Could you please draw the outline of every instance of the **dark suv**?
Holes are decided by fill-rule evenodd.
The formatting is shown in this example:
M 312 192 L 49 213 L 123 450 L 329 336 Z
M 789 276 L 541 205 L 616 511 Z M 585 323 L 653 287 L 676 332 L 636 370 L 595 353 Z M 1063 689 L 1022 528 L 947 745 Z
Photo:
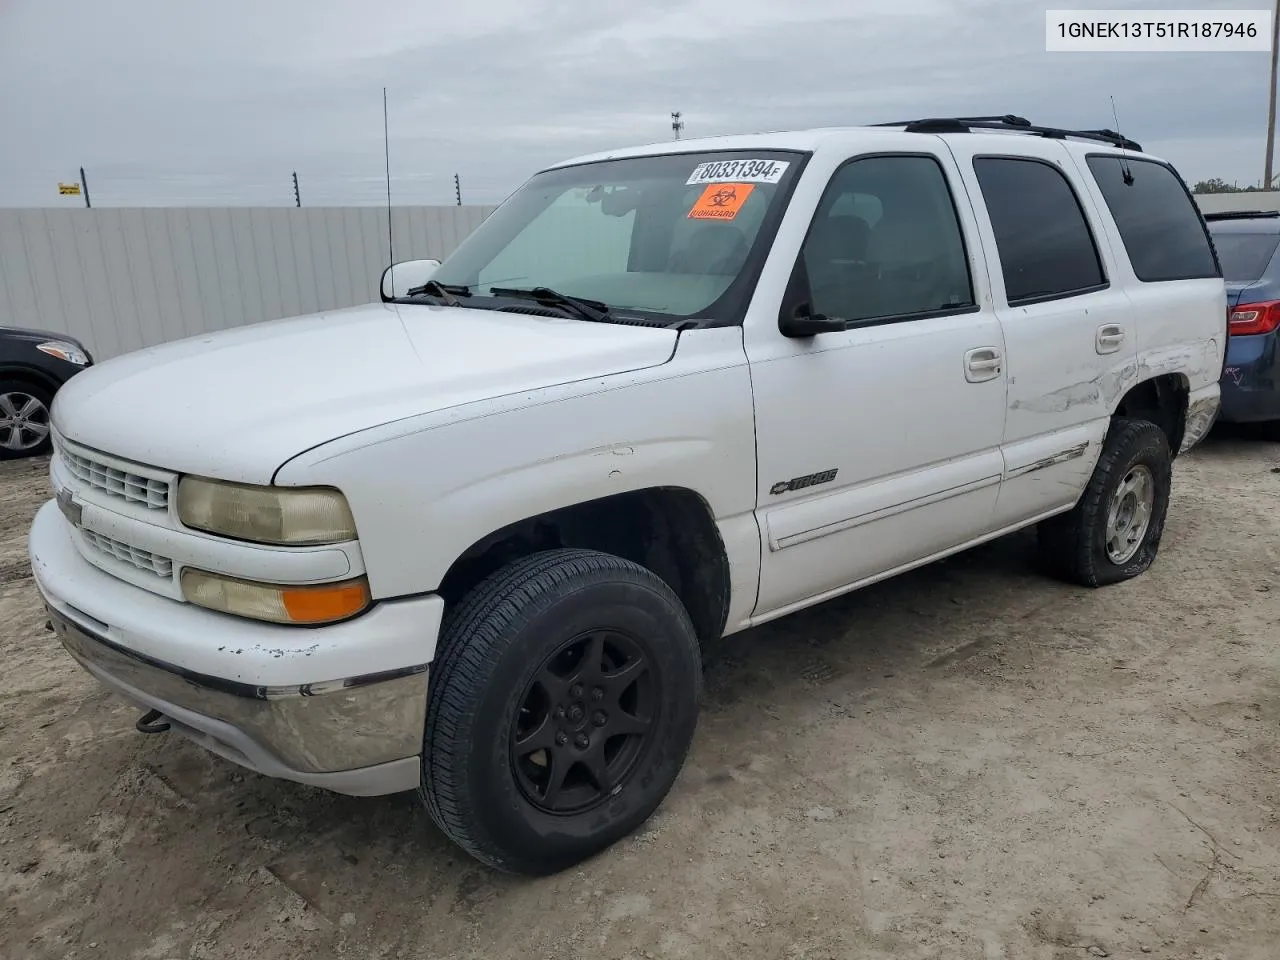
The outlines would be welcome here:
M 1280 439 L 1280 264 L 1280 211 L 1245 211 L 1205 215 L 1219 255 L 1231 309 L 1228 346 L 1221 388 L 1222 401 L 1219 419 L 1225 422 L 1264 423 L 1271 437 Z
M 0 326 L 0 462 L 46 452 L 50 446 L 50 410 L 55 393 L 72 376 L 92 363 L 92 357 L 80 342 L 66 335 Z

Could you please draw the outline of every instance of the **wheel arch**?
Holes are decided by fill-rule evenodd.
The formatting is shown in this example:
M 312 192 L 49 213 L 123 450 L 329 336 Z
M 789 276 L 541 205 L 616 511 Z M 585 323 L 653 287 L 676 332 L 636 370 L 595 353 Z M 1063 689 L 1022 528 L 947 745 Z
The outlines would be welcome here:
M 451 563 L 437 589 L 449 607 L 459 602 L 472 587 L 506 564 L 537 552 L 564 547 L 593 549 L 623 557 L 646 567 L 668 584 L 684 605 L 701 641 L 718 638 L 726 626 L 731 596 L 730 571 L 727 552 L 711 508 L 703 496 L 685 486 L 655 486 L 623 492 L 553 509 L 512 522 L 477 539 Z
M 0 380 L 12 380 L 30 384 L 47 390 L 52 394 L 56 394 L 62 383 L 47 373 L 36 368 L 22 364 L 0 364 Z
M 1165 434 L 1172 456 L 1178 456 L 1186 427 L 1190 381 L 1184 373 L 1175 372 L 1152 376 L 1135 384 L 1121 397 L 1112 413 L 1113 418 L 1121 418 L 1143 420 L 1156 424 Z

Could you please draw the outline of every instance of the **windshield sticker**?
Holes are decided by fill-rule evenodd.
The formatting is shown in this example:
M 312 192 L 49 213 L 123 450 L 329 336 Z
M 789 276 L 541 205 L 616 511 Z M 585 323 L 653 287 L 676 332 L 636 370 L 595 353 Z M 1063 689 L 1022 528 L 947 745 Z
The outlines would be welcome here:
M 734 220 L 754 188 L 752 183 L 714 183 L 708 185 L 687 214 L 690 219 Z
M 754 159 L 742 160 L 704 162 L 698 165 L 687 180 L 686 185 L 723 181 L 728 181 L 777 184 L 790 165 L 789 161 Z

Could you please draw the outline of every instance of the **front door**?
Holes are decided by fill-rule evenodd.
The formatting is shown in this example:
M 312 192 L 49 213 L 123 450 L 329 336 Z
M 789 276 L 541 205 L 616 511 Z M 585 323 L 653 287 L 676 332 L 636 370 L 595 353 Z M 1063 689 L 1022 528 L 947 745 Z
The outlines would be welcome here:
M 758 455 L 758 506 L 763 555 L 756 620 L 771 618 L 812 600 L 894 572 L 991 532 L 1003 466 L 1001 445 L 1006 399 L 1003 334 L 988 294 L 988 278 L 977 264 L 974 218 L 949 153 L 904 133 L 902 152 L 848 157 L 823 169 L 815 156 L 804 178 L 822 177 L 822 195 L 803 241 L 783 304 L 753 304 L 744 333 L 754 389 Z M 805 338 L 785 338 L 776 326 L 779 309 L 790 309 L 803 301 L 813 313 L 849 320 L 849 329 Z

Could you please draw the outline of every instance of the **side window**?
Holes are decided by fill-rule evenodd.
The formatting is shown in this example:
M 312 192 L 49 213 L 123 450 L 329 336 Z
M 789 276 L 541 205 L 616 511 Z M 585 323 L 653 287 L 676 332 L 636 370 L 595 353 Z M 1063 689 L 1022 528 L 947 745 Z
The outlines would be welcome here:
M 1218 267 L 1204 226 L 1182 182 L 1172 170 L 1158 163 L 1115 156 L 1093 155 L 1086 159 L 1117 226 L 1136 276 L 1142 281 L 1154 282 L 1219 276 Z
M 884 156 L 855 160 L 838 169 L 826 189 L 801 253 L 809 283 L 813 312 L 856 322 L 972 307 L 974 298 L 962 233 L 944 173 L 935 159 L 922 156 Z
M 981 157 L 974 159 L 974 168 L 992 225 L 1002 269 L 1008 304 L 1013 305 L 1062 297 L 1097 289 L 1106 283 L 1097 248 L 1077 196 L 1062 171 L 1047 162 L 1028 159 Z

